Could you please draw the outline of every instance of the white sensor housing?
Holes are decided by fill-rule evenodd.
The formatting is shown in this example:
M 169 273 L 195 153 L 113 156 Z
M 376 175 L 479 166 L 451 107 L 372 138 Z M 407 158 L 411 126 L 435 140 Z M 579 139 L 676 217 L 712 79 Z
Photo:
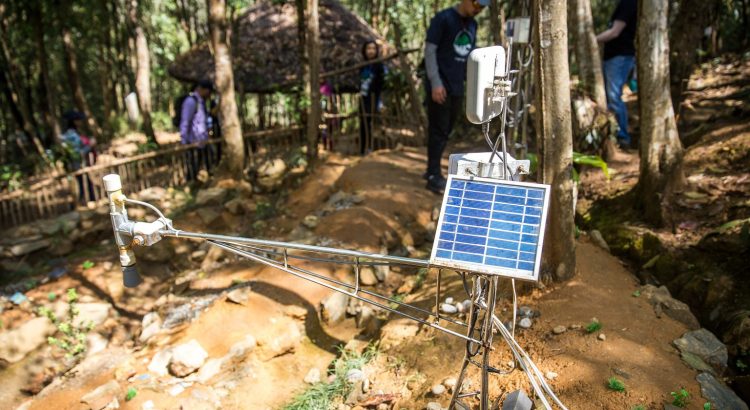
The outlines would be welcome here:
M 482 124 L 488 122 L 502 113 L 503 104 L 504 100 L 492 99 L 494 78 L 505 76 L 506 62 L 505 49 L 501 46 L 493 46 L 473 50 L 468 58 L 467 70 L 466 114 L 469 121 L 476 124 Z

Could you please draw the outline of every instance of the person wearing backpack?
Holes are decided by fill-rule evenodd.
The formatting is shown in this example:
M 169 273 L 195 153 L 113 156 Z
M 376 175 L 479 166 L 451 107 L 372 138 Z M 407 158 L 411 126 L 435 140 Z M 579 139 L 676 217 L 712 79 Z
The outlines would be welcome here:
M 209 81 L 204 80 L 197 83 L 191 93 L 184 97 L 179 105 L 178 113 L 178 117 L 174 118 L 172 123 L 179 124 L 179 128 L 182 145 L 198 145 L 187 150 L 187 158 L 188 168 L 187 172 L 189 181 L 195 180 L 199 171 L 201 166 L 201 162 L 204 162 L 208 171 L 209 165 L 209 148 L 206 144 L 209 137 L 209 132 L 207 118 L 206 102 L 210 96 L 213 89 L 213 84 Z

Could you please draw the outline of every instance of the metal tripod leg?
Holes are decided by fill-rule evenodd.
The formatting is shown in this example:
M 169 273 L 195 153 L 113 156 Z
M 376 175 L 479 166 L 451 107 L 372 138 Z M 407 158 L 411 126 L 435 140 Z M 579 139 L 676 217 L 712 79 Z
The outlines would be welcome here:
M 473 352 L 471 342 L 467 342 L 466 352 L 459 376 L 450 402 L 449 409 L 460 409 L 471 410 L 470 406 L 463 402 L 463 397 L 479 396 L 481 410 L 490 410 L 489 393 L 489 377 L 490 367 L 489 363 L 493 333 L 493 319 L 497 295 L 498 278 L 481 276 L 473 278 L 471 298 L 472 302 L 469 313 L 469 326 L 466 334 L 471 338 L 477 330 L 480 334 L 481 345 Z M 463 392 L 464 381 L 469 363 L 480 369 L 481 385 L 479 392 Z M 477 329 L 477 317 L 481 310 L 483 314 L 479 329 Z M 482 363 L 476 361 L 472 358 L 477 356 L 482 353 Z M 486 283 L 487 293 L 483 292 Z M 484 304 L 487 309 L 481 309 Z

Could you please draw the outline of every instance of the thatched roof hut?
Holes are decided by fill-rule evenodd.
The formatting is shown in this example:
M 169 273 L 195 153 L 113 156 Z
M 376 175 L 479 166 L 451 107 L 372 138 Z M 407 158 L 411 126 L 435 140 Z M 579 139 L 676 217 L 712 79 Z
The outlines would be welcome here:
M 238 18 L 233 38 L 232 56 L 236 87 L 244 92 L 257 93 L 268 93 L 287 90 L 299 82 L 301 71 L 298 52 L 297 10 L 293 3 L 275 4 L 269 0 L 265 0 L 248 9 Z M 321 47 L 321 72 L 327 72 L 362 63 L 361 46 L 367 39 L 375 39 L 380 45 L 382 55 L 394 53 L 396 49 L 387 45 L 383 39 L 359 17 L 334 0 L 321 0 L 319 12 Z M 177 57 L 167 71 L 178 80 L 193 82 L 203 79 L 212 79 L 214 75 L 214 63 L 207 41 Z M 356 90 L 358 86 L 358 74 L 356 70 L 329 79 L 340 92 Z

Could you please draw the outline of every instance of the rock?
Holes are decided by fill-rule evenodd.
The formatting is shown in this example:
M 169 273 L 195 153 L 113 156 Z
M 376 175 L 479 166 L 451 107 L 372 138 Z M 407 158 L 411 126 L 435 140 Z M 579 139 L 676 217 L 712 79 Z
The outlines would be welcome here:
M 190 256 L 192 260 L 199 261 L 197 260 L 201 260 L 206 256 L 207 252 L 206 250 L 197 250 L 193 252 L 192 252 Z
M 283 160 L 278 158 L 264 162 L 258 169 L 258 184 L 262 187 L 268 190 L 273 189 L 279 186 L 283 180 L 284 174 L 287 168 Z
M 346 314 L 346 310 L 349 302 L 349 296 L 339 292 L 334 292 L 323 300 L 321 303 L 321 316 L 324 321 L 329 324 L 337 323 L 344 319 Z
M 428 402 L 425 408 L 427 410 L 445 410 L 439 403 L 435 402 Z
M 365 334 L 373 334 L 377 329 L 379 325 L 378 320 L 375 314 L 375 310 L 369 306 L 363 305 L 357 313 L 355 319 L 356 325 L 358 328 L 365 329 Z
M 531 410 L 533 404 L 530 398 L 526 394 L 523 390 L 517 390 L 508 394 L 503 402 L 501 410 Z
M 144 317 L 142 321 L 142 328 L 141 333 L 138 340 L 142 343 L 146 343 L 149 339 L 159 332 L 162 322 L 160 316 L 155 312 L 148 312 Z
M 144 402 L 141 407 L 142 410 L 153 410 L 155 407 L 154 402 L 151 400 L 147 400 L 149 401 Z
M 598 336 L 598 340 L 603 341 L 607 340 L 606 339 L 606 335 L 604 333 L 600 333 Z
M 316 368 L 311 368 L 303 379 L 305 383 L 311 384 L 315 384 L 319 382 L 320 382 L 321 378 L 320 377 L 320 370 Z
M 259 341 L 259 348 L 258 357 L 262 360 L 269 360 L 275 357 L 294 351 L 301 341 L 302 336 L 296 322 L 284 317 L 285 320 L 279 320 L 271 326 L 275 327 L 275 331 L 270 331 L 267 336 Z
M 249 201 L 247 199 L 238 197 L 229 201 L 224 204 L 224 208 L 229 212 L 234 215 L 239 215 L 244 214 L 246 209 L 243 202 Z
M 158 202 L 167 198 L 168 197 L 168 193 L 166 189 L 162 187 L 157 186 L 144 189 L 137 193 L 137 197 L 142 201 L 147 202 Z
M 560 326 L 557 326 L 553 329 L 553 333 L 557 335 L 561 334 L 567 331 L 567 327 L 563 325 L 558 325 Z
M 87 335 L 87 347 L 86 354 L 89 355 L 95 354 L 106 349 L 109 341 L 98 333 L 92 332 Z
M 440 384 L 435 384 L 437 385 L 432 386 L 431 391 L 430 389 L 431 394 L 435 396 L 439 396 L 445 393 L 447 389 L 444 385 Z
M 307 317 L 308 311 L 304 308 L 300 306 L 294 305 L 286 305 L 283 309 L 283 313 L 291 318 L 299 320 L 303 320 Z
M 349 370 L 346 374 L 346 380 L 351 383 L 365 379 L 365 375 L 363 371 L 360 369 L 354 368 Z
M 181 394 L 186 389 L 180 384 L 176 384 L 167 390 L 168 394 L 174 397 L 175 397 Z
M 370 266 L 361 266 L 359 274 L 360 284 L 367 286 L 372 286 L 377 284 L 378 282 L 374 269 Z
M 228 354 L 229 358 L 237 360 L 241 360 L 257 346 L 257 342 L 255 338 L 251 335 L 246 335 L 245 338 L 236 343 L 232 345 Z
M 530 318 L 526 317 L 524 317 L 518 322 L 518 326 L 525 329 L 529 329 L 532 325 L 532 321 Z
M 593 243 L 608 252 L 610 252 L 610 249 L 608 245 L 599 231 L 594 229 L 589 232 L 589 236 L 592 242 Z
M 454 305 L 447 303 L 441 303 L 440 308 L 441 312 L 449 314 L 454 314 L 458 312 L 458 310 Z
M 11 363 L 17 362 L 24 358 L 27 354 L 46 342 L 47 336 L 55 332 L 55 328 L 47 318 L 43 317 L 36 317 L 24 323 L 18 328 L 0 333 L 0 361 Z
M 419 329 L 418 324 L 408 319 L 402 318 L 391 320 L 381 329 L 381 346 L 386 349 L 389 347 L 398 345 L 404 341 L 413 338 L 418 333 Z
M 227 300 L 235 303 L 241 305 L 245 305 L 250 297 L 251 292 L 251 288 L 248 286 L 245 286 L 234 289 L 227 293 Z
M 549 371 L 545 373 L 545 378 L 549 380 L 553 380 L 557 378 L 558 376 L 559 375 L 555 372 Z
M 314 229 L 318 226 L 319 222 L 319 218 L 315 215 L 308 215 L 303 218 L 302 224 L 306 227 L 310 229 Z
M 721 409 L 744 410 L 748 410 L 748 405 L 743 401 L 728 387 L 719 381 L 712 375 L 708 373 L 701 373 L 696 378 L 701 387 L 701 395 L 712 403 L 712 408 Z
M 522 318 L 527 317 L 525 318 L 530 318 L 534 317 L 534 312 L 532 308 L 527 306 L 520 306 L 517 312 L 517 316 Z
M 221 218 L 221 214 L 215 210 L 211 208 L 200 208 L 196 211 L 203 224 L 209 226 L 215 223 Z
M 159 376 L 166 376 L 168 373 L 167 367 L 171 361 L 172 355 L 172 350 L 164 350 L 166 351 L 161 351 L 155 354 L 147 368 L 151 372 Z
M 198 342 L 194 339 L 193 339 L 186 343 L 175 347 L 172 352 L 172 357 L 169 365 L 169 369 L 172 374 L 178 377 L 184 377 L 195 371 L 202 366 L 208 356 L 208 354 Z
M 375 265 L 373 267 L 375 271 L 375 275 L 378 281 L 380 282 L 384 282 L 388 279 L 390 272 L 390 267 L 387 265 Z
M 723 374 L 727 368 L 728 352 L 726 346 L 711 332 L 703 328 L 685 333 L 682 337 L 673 341 L 674 345 L 679 349 L 684 360 L 693 367 L 698 370 L 709 371 L 719 376 Z M 703 362 L 711 367 L 707 368 L 699 362 Z M 696 357 L 699 361 L 695 361 Z
M 87 404 L 92 410 L 100 410 L 106 407 L 120 396 L 122 392 L 119 383 L 113 380 L 112 380 L 107 383 L 103 384 L 92 391 L 81 397 L 81 403 Z
M 660 312 L 665 312 L 669 317 L 686 325 L 691 329 L 699 329 L 700 325 L 698 321 L 685 303 L 679 301 L 671 297 L 668 289 L 664 286 L 658 287 L 651 285 L 646 285 L 641 288 L 641 296 L 646 298 L 654 307 L 657 317 L 660 317 Z
M 457 379 L 454 377 L 449 377 L 444 380 L 442 384 L 448 389 L 452 391 L 455 387 L 457 384 Z
M 33 241 L 20 243 L 9 247 L 9 251 L 12 256 L 18 257 L 23 256 L 42 249 L 48 248 L 51 244 L 48 239 L 40 239 Z
M 19 306 L 24 303 L 28 301 L 28 298 L 23 293 L 19 292 L 15 292 L 14 294 L 10 296 L 8 300 L 14 304 L 15 305 Z
M 63 240 L 58 242 L 48 250 L 51 255 L 59 257 L 67 255 L 73 252 L 74 248 L 72 241 L 68 240 Z
M 96 326 L 104 322 L 109 317 L 111 306 L 109 303 L 79 303 L 77 306 L 79 310 L 79 314 L 73 324 L 79 325 L 91 323 Z
M 205 385 L 215 376 L 220 372 L 224 362 L 222 359 L 213 358 L 206 361 L 204 365 L 200 367 L 199 371 L 195 375 L 194 380 Z
M 196 194 L 195 204 L 200 207 L 211 205 L 219 205 L 223 203 L 229 191 L 225 188 L 213 187 L 198 191 L 197 196 Z

